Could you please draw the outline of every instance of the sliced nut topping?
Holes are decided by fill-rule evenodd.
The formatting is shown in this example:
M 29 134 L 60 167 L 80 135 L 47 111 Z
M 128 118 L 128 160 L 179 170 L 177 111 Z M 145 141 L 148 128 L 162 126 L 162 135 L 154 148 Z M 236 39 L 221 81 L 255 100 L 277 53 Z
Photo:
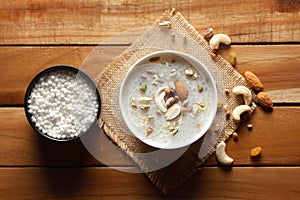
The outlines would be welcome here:
M 185 71 L 184 71 L 187 76 L 193 76 L 194 73 L 192 69 L 185 69 Z
M 179 127 L 176 127 L 173 126 L 169 127 L 170 134 L 173 135 L 177 133 L 179 129 Z
M 148 97 L 141 97 L 137 100 L 141 103 L 148 103 L 154 100 L 152 99 L 154 98 Z
M 179 104 L 177 103 L 176 103 L 170 107 L 167 111 L 165 115 L 166 121 L 169 121 L 174 119 L 179 116 L 181 112 L 181 108 Z
M 173 81 L 169 81 L 169 86 L 174 92 L 175 89 L 175 85 Z
M 148 136 L 153 133 L 153 128 L 149 127 L 146 129 L 146 136 Z
M 166 89 L 164 87 L 160 87 L 162 88 L 159 88 L 155 95 L 155 102 L 158 107 L 162 112 L 166 112 L 167 110 L 166 104 L 164 98 L 166 94 L 164 90 Z

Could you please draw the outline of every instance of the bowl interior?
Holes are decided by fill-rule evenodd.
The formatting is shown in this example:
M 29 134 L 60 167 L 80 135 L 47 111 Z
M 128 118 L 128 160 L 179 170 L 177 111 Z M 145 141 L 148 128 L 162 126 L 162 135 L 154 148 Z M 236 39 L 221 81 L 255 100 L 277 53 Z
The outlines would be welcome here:
M 126 74 L 121 85 L 119 99 L 120 109 L 125 123 L 132 133 L 143 142 L 151 146 L 158 148 L 172 149 L 186 146 L 194 142 L 204 135 L 213 122 L 217 109 L 217 89 L 213 77 L 204 65 L 197 59 L 185 53 L 174 51 L 158 51 L 142 58 L 135 63 Z M 168 111 L 172 106 L 165 112 L 157 112 L 160 110 L 155 96 L 157 97 L 161 88 L 171 88 L 170 81 L 175 85 L 174 92 L 175 96 L 181 97 L 177 85 L 184 84 L 188 91 L 188 95 L 187 99 L 179 98 L 178 105 L 170 110 L 177 112 L 179 104 L 181 110 L 179 116 L 168 121 Z M 146 92 L 141 90 L 142 85 L 147 86 Z M 184 106 L 184 101 L 188 101 L 188 106 Z M 193 73 L 193 75 L 187 73 L 186 69 Z M 150 101 L 144 103 L 145 97 Z M 165 95 L 164 102 L 168 101 Z
M 27 119 L 32 128 L 38 133 L 43 136 L 54 141 L 70 141 L 78 138 L 84 134 L 90 131 L 90 130 L 93 126 L 97 124 L 97 121 L 100 115 L 101 107 L 101 99 L 99 91 L 95 83 L 92 78 L 91 78 L 84 72 L 77 68 L 71 66 L 61 65 L 57 65 L 59 66 L 54 66 L 46 69 L 37 74 L 30 83 L 26 91 L 24 101 L 24 108 L 26 116 Z M 41 80 L 47 76 L 51 73 L 61 73 L 63 72 L 67 72 L 76 76 L 76 79 L 84 79 L 90 89 L 95 92 L 96 97 L 98 106 L 96 116 L 94 120 L 91 124 L 89 128 L 85 132 L 81 133 L 75 137 L 57 138 L 50 136 L 49 135 L 44 133 L 37 127 L 36 122 L 32 121 L 33 114 L 29 112 L 30 108 L 30 104 L 28 100 L 29 100 L 32 93 L 36 84 L 42 82 Z M 47 88 L 47 85 L 43 87 Z

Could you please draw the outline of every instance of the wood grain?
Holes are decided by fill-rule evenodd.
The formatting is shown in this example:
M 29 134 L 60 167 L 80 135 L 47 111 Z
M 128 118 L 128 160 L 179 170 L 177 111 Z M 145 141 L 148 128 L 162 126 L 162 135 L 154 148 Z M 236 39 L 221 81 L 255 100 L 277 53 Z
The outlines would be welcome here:
M 112 60 L 128 47 L 124 46 L 113 46 L 89 47 L 85 46 L 69 47 L 63 47 L 59 46 L 51 47 L 0 47 L 0 105 L 8 105 L 23 104 L 23 100 L 26 88 L 35 75 L 40 71 L 50 66 L 60 64 L 65 64 L 80 67 L 94 77 L 112 61 Z M 290 89 L 295 89 L 300 88 L 300 69 L 299 65 L 300 61 L 300 46 L 294 45 L 274 45 L 270 46 L 264 45 L 260 46 L 234 45 L 230 48 L 224 48 L 219 51 L 224 58 L 228 60 L 228 53 L 232 50 L 236 52 L 238 58 L 237 71 L 243 74 L 247 70 L 254 71 L 262 81 L 267 92 L 278 90 L 286 91 L 286 95 L 282 99 L 282 93 L 272 93 L 275 102 L 281 103 L 284 102 L 296 103 L 300 102 L 300 97 L 299 93 L 293 93 L 293 95 L 289 95 Z M 90 59 L 89 55 L 94 49 L 99 55 L 96 61 Z M 89 65 L 89 62 L 100 63 L 96 65 Z M 81 63 L 85 63 L 84 67 Z
M 79 140 L 74 142 L 66 143 L 62 143 L 52 142 L 42 137 L 33 131 L 26 119 L 23 108 L 0 108 L 0 166 L 53 166 L 60 165 L 91 166 L 103 164 L 111 166 L 132 166 L 133 162 L 117 147 L 106 138 L 105 135 L 97 130 L 88 136 L 91 142 L 87 142 L 87 138 L 83 138 L 83 145 Z M 300 145 L 298 120 L 300 112 L 300 107 L 277 107 L 270 113 L 265 112 L 261 109 L 257 108 L 250 121 L 253 125 L 253 131 L 248 131 L 244 123 L 238 131 L 239 137 L 239 142 L 234 142 L 231 138 L 227 144 L 228 154 L 232 156 L 235 160 L 235 165 L 300 165 Z M 256 146 L 262 146 L 263 152 L 261 159 L 255 162 L 249 158 L 250 149 Z M 217 165 L 216 161 L 213 156 L 205 165 Z
M 142 174 L 133 174 L 120 172 L 112 169 L 94 167 L 92 168 L 0 168 L 0 199 L 86 199 L 179 199 L 241 199 L 248 200 L 257 199 L 261 200 L 266 199 L 280 199 L 284 200 L 291 199 L 297 199 L 300 194 L 299 188 L 300 168 L 296 167 L 280 168 L 282 167 L 268 168 L 237 167 L 229 171 L 218 168 L 205 168 L 196 174 L 188 182 L 166 195 L 160 194 Z
M 214 27 L 217 32 L 223 32 L 228 34 L 232 37 L 233 41 L 239 43 L 244 42 L 248 43 L 255 42 L 298 42 L 300 39 L 300 19 L 299 15 L 300 5 L 298 0 L 257 0 L 253 1 L 241 0 L 238 1 L 226 0 L 221 1 L 217 0 L 206 1 L 190 0 L 162 0 L 158 1 L 138 0 L 122 0 L 117 1 L 97 0 L 76 0 L 71 2 L 56 0 L 52 1 L 48 0 L 27 0 L 23 1 L 19 0 L 3 1 L 0 4 L 0 29 L 1 27 L 0 40 L 0 44 L 98 44 L 99 42 L 133 28 L 139 28 L 149 26 L 155 23 L 161 14 L 167 9 L 175 8 L 183 14 L 196 29 L 201 33 L 208 27 Z

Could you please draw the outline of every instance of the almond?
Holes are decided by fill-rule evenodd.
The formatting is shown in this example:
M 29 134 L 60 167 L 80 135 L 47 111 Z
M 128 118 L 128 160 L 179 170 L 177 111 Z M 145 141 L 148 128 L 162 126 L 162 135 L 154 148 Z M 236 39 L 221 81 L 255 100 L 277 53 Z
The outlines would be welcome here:
M 262 106 L 266 108 L 270 108 L 268 109 L 272 108 L 273 104 L 272 99 L 264 92 L 260 92 L 259 94 L 258 92 L 257 98 L 257 102 Z
M 263 86 L 261 82 L 257 76 L 253 73 L 249 71 L 246 71 L 244 75 L 245 75 L 245 79 L 248 84 L 254 91 L 259 92 L 263 91 Z
M 185 85 L 185 84 L 178 80 L 176 80 L 175 84 L 175 88 L 177 96 L 178 96 L 179 100 L 183 101 L 187 99 L 188 95 L 188 91 Z

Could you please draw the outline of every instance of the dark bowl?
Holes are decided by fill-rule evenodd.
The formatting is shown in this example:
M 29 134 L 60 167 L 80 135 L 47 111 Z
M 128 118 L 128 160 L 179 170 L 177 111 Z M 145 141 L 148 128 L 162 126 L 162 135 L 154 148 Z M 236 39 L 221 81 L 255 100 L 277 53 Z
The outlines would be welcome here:
M 60 142 L 71 141 L 77 139 L 81 136 L 90 132 L 92 128 L 96 125 L 100 115 L 101 107 L 101 100 L 100 93 L 98 89 L 96 84 L 91 77 L 81 70 L 77 68 L 71 66 L 63 65 L 58 65 L 56 66 L 50 67 L 42 71 L 36 75 L 30 83 L 26 91 L 24 101 L 24 107 L 26 116 L 28 121 L 31 126 L 38 134 L 51 140 Z M 67 71 L 71 72 L 75 74 L 79 74 L 81 78 L 83 78 L 88 84 L 93 91 L 95 91 L 97 97 L 98 105 L 98 109 L 96 117 L 94 121 L 86 131 L 82 133 L 75 137 L 66 138 L 64 139 L 60 138 L 60 139 L 52 137 L 46 134 L 39 130 L 39 129 L 32 120 L 32 115 L 29 111 L 29 105 L 28 101 L 34 86 L 40 79 L 41 77 L 45 76 L 51 72 L 55 72 L 53 71 Z

